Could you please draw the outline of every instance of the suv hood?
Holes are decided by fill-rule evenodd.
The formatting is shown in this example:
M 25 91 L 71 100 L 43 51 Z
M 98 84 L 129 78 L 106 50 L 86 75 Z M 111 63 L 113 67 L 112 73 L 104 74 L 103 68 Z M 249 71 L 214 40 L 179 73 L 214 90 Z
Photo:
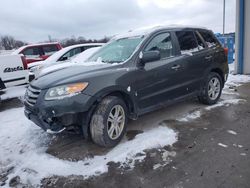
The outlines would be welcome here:
M 120 67 L 121 66 L 116 64 L 116 65 L 112 64 L 95 62 L 87 62 L 83 63 L 77 63 L 73 65 L 70 62 L 71 66 L 65 65 L 65 66 L 55 70 L 49 72 L 37 78 L 32 82 L 31 81 L 31 85 L 41 89 L 45 89 L 65 84 L 78 82 L 87 81 L 92 77 L 97 76 L 103 74 L 108 71 L 109 72 L 113 72 L 111 71 L 115 69 L 114 68 L 119 66 Z

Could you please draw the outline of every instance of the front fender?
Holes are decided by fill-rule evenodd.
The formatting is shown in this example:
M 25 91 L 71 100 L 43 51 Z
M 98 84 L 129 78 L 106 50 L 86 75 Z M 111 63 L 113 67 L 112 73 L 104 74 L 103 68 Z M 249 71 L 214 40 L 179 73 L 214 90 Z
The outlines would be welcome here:
M 120 95 L 123 99 L 128 104 L 131 109 L 130 110 L 131 114 L 135 114 L 132 116 L 136 115 L 137 118 L 137 110 L 138 110 L 137 106 L 135 93 L 131 88 L 129 85 L 127 88 L 121 86 L 115 85 L 114 85 L 102 89 L 98 91 L 98 92 L 94 94 L 92 98 L 94 99 L 92 102 L 92 106 L 94 106 L 98 104 L 103 98 L 109 95 Z

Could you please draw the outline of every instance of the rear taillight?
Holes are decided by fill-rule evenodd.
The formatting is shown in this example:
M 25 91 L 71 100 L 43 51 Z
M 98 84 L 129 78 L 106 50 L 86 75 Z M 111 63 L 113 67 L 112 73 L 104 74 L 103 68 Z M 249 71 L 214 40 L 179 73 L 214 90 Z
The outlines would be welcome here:
M 224 52 L 227 57 L 228 55 L 228 48 L 224 48 Z
M 21 57 L 24 69 L 25 70 L 29 69 L 28 68 L 25 56 L 22 55 Z

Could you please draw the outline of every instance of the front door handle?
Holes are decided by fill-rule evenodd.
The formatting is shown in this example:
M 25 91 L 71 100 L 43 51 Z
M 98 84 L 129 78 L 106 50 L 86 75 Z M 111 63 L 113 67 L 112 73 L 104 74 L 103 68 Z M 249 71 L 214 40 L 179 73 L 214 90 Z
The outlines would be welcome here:
M 171 69 L 176 70 L 177 70 L 182 66 L 178 65 L 175 65 L 171 67 Z

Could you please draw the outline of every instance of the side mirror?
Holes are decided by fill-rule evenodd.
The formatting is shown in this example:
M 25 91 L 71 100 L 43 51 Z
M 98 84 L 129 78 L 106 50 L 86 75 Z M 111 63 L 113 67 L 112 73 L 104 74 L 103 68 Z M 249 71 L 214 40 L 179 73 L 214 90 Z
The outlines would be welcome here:
M 140 59 L 140 64 L 144 65 L 145 64 L 149 62 L 151 62 L 155 61 L 160 60 L 161 56 L 160 57 L 160 52 L 156 50 L 155 51 L 141 52 L 140 53 L 140 57 L 139 55 Z

